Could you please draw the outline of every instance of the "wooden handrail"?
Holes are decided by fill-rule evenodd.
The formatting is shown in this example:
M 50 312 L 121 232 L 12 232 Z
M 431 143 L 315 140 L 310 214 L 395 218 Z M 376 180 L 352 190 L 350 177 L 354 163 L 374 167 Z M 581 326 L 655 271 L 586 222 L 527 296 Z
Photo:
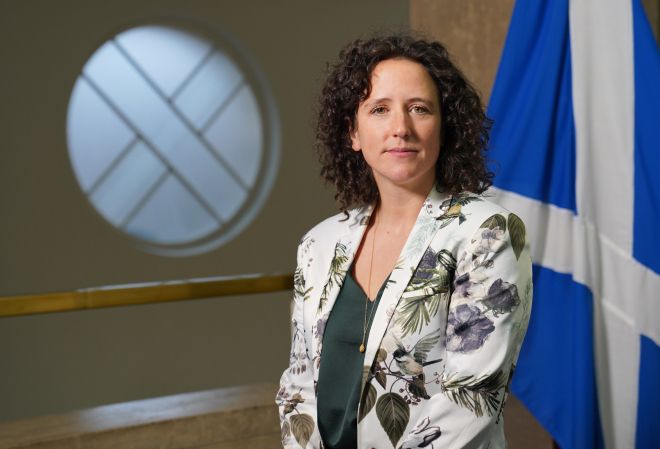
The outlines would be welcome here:
M 111 286 L 83 289 L 72 292 L 19 296 L 0 298 L 0 317 L 4 317 L 108 307 L 193 299 L 209 297 L 288 290 L 293 288 L 293 274 L 275 275 L 265 275 L 256 274 L 248 275 L 197 279 Z

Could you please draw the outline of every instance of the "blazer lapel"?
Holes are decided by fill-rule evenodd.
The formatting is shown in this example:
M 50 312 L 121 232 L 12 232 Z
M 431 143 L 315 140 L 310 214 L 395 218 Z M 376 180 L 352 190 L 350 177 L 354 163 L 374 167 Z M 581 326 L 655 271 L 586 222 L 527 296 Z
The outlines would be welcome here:
M 451 199 L 448 194 L 438 192 L 434 185 L 420 211 L 414 226 L 406 242 L 392 273 L 375 314 L 370 332 L 365 355 L 364 366 L 371 366 L 387 329 L 392 315 L 391 311 L 398 303 L 415 270 L 431 241 L 438 230 L 448 224 L 446 214 L 451 205 Z
M 320 296 L 316 315 L 319 322 L 328 319 L 346 277 L 348 268 L 351 266 L 367 226 L 373 206 L 366 206 L 360 209 L 353 210 L 349 219 L 345 222 L 347 232 L 339 237 L 335 244 L 328 272 Z M 322 338 L 314 338 L 312 348 L 315 355 L 320 356 L 322 349 Z M 319 376 L 317 370 L 315 376 Z

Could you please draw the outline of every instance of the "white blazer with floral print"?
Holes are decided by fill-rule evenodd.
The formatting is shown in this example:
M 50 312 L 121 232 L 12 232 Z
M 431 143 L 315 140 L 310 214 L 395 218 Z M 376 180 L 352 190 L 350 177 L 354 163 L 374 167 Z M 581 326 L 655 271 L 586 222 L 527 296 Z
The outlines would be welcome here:
M 412 448 L 505 448 L 502 413 L 530 316 L 532 297 L 532 268 L 529 238 L 521 218 L 481 196 L 466 194 L 452 197 L 433 188 L 426 199 L 389 280 L 373 319 L 365 355 L 361 398 L 358 411 L 358 445 L 359 449 Z M 317 423 L 316 391 L 325 326 L 368 223 L 371 206 L 352 210 L 347 221 L 343 213 L 323 221 L 304 236 L 298 248 L 294 293 L 295 306 L 292 319 L 294 332 L 289 367 L 282 375 L 277 399 L 282 429 L 282 440 L 284 448 L 320 448 L 322 444 Z

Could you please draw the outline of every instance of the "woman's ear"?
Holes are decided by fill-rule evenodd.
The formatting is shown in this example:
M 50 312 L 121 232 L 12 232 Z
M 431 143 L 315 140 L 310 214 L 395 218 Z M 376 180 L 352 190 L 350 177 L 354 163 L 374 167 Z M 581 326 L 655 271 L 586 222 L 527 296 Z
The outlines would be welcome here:
M 357 128 L 354 129 L 351 121 L 347 116 L 345 119 L 348 125 L 349 131 L 349 136 L 351 140 L 352 144 L 352 147 L 354 151 L 361 151 L 361 147 L 357 130 Z

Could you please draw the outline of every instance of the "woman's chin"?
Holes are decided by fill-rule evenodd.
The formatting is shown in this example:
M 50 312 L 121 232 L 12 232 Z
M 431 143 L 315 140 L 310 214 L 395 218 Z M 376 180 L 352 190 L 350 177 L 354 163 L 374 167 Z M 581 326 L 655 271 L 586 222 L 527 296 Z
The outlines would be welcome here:
M 384 182 L 392 185 L 406 187 L 411 187 L 423 184 L 425 185 L 431 183 L 435 180 L 435 175 L 434 170 L 421 173 L 417 170 L 398 170 L 379 176 L 381 179 L 376 181 Z

